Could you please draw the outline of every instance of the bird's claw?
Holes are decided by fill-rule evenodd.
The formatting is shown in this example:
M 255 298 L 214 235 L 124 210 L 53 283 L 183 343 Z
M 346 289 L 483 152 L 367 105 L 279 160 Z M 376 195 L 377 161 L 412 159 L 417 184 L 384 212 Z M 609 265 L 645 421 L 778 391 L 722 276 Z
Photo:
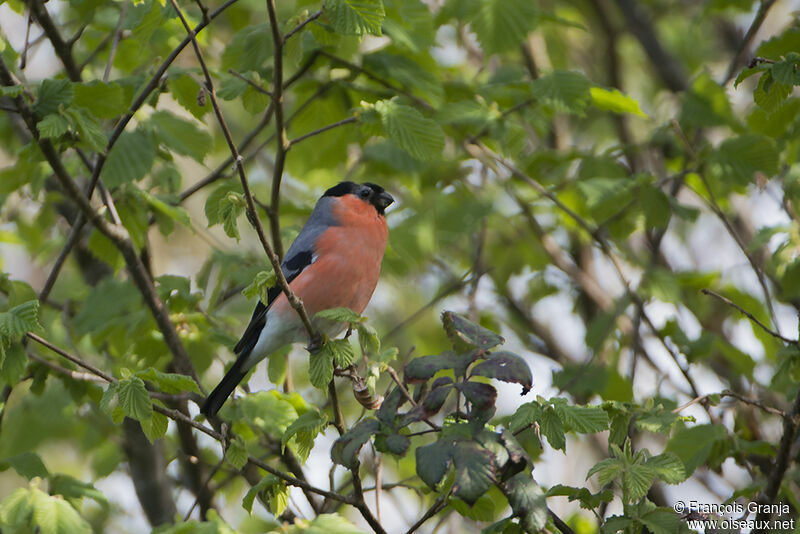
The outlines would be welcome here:
M 311 338 L 307 347 L 306 348 L 311 354 L 318 352 L 322 347 L 326 341 L 326 336 L 318 334 Z

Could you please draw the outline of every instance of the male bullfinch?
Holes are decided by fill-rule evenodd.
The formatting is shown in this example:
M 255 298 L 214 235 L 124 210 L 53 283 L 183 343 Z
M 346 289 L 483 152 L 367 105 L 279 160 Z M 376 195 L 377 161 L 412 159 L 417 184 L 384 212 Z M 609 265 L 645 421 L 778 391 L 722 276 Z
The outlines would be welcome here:
M 289 286 L 302 301 L 310 318 L 322 310 L 339 307 L 346 307 L 359 314 L 365 309 L 376 287 L 387 242 L 388 232 L 384 211 L 395 199 L 381 187 L 371 183 L 357 184 L 346 180 L 327 190 L 317 203 L 308 220 L 287 252 L 281 266 Z M 249 324 L 233 351 L 239 356 L 234 364 L 206 400 L 201 410 L 208 418 L 215 414 L 251 368 L 271 353 L 284 345 L 307 340 L 307 333 L 297 313 L 290 305 L 280 288 L 276 286 L 268 291 L 266 304 L 258 301 Z M 316 330 L 333 338 L 344 330 L 346 323 L 324 320 L 311 320 Z

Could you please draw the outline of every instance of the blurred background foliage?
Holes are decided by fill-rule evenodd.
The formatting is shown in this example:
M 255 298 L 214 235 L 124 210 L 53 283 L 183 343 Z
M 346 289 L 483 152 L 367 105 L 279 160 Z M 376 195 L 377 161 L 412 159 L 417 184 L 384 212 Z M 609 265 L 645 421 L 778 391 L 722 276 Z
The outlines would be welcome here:
M 375 397 L 393 386 L 388 370 L 451 348 L 437 317 L 447 308 L 500 334 L 533 371 L 533 392 L 520 399 L 518 384 L 500 384 L 490 433 L 508 428 L 518 439 L 553 512 L 575 532 L 676 532 L 687 527 L 670 509 L 676 500 L 786 502 L 784 517 L 797 517 L 800 473 L 796 464 L 799 361 L 796 318 L 800 307 L 798 117 L 800 30 L 791 0 L 632 1 L 628 0 L 332 0 L 194 2 L 178 2 L 208 64 L 218 103 L 243 162 L 261 220 L 277 251 L 287 248 L 323 190 L 344 179 L 380 183 L 398 200 L 387 215 L 391 235 L 379 286 L 366 315 L 373 330 L 359 330 L 359 372 Z M 8 0 L 0 3 L 0 108 L 0 302 L 0 379 L 3 383 L 0 437 L 0 519 L 8 530 L 137 532 L 179 519 L 169 532 L 261 532 L 285 522 L 287 531 L 348 532 L 370 527 L 355 508 L 319 502 L 248 463 L 248 452 L 321 488 L 349 493 L 351 471 L 332 468 L 330 450 L 336 438 L 327 391 L 313 388 L 306 351 L 280 352 L 252 374 L 251 393 L 223 412 L 236 436 L 223 460 L 219 442 L 190 428 L 199 386 L 210 388 L 219 379 L 258 296 L 271 281 L 269 264 L 245 215 L 246 198 L 184 25 L 170 0 Z M 381 429 L 360 456 L 367 502 L 387 531 L 515 532 L 540 527 L 543 502 L 532 498 L 526 508 L 494 486 L 476 500 L 451 496 L 454 482 L 423 479 L 414 450 L 433 441 L 422 434 L 399 451 Z M 124 226 L 123 240 L 86 221 L 62 176 L 89 192 L 107 227 Z M 335 380 L 348 429 L 365 416 L 346 379 Z M 429 413 L 438 424 L 457 432 L 459 396 Z M 116 381 L 70 362 L 22 335 L 29 330 Z M 151 303 L 161 301 L 189 360 L 183 359 Z M 131 267 L 138 260 L 156 292 L 148 296 Z M 334 448 L 334 461 L 348 467 L 353 459 Z M 278 24 L 277 38 L 267 12 L 271 4 Z M 53 156 L 64 165 L 54 176 Z

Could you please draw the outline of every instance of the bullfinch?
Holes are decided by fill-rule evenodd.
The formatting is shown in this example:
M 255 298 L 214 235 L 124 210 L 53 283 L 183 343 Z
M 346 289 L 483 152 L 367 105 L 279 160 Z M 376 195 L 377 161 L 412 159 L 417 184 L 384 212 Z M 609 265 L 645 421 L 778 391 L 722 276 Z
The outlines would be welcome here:
M 384 211 L 395 199 L 381 187 L 371 183 L 357 184 L 346 180 L 327 190 L 317 203 L 308 220 L 288 250 L 281 265 L 282 270 L 290 287 L 301 300 L 311 319 L 319 311 L 339 307 L 346 307 L 359 314 L 365 309 L 376 287 L 387 242 L 388 232 Z M 307 333 L 302 322 L 279 287 L 275 286 L 268 291 L 266 304 L 259 299 L 249 324 L 234 350 L 238 357 L 233 365 L 203 404 L 201 411 L 208 417 L 215 415 L 232 392 L 252 367 L 276 350 L 288 344 L 307 340 Z M 330 337 L 336 336 L 344 330 L 346 323 L 322 319 L 312 319 L 312 323 L 317 331 Z

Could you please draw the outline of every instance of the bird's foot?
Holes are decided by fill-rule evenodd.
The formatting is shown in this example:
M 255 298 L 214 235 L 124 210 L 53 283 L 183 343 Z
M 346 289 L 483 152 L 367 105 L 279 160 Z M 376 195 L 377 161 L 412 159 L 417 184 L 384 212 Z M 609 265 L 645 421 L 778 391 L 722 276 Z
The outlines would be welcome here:
M 311 338 L 307 347 L 306 348 L 309 352 L 313 354 L 319 351 L 326 342 L 328 341 L 327 336 L 318 334 Z

